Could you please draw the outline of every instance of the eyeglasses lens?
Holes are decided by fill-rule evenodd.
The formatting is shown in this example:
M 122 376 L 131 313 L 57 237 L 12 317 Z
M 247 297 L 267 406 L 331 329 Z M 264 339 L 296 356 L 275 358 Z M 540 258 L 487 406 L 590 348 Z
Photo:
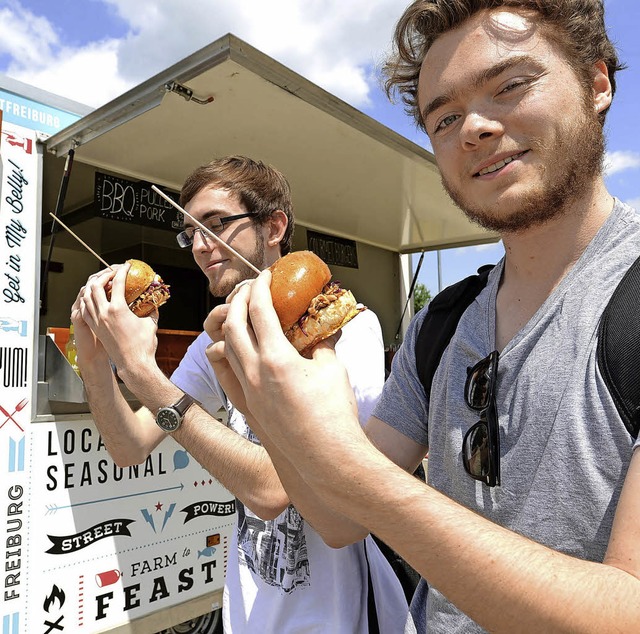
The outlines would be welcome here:
M 492 363 L 492 359 L 488 358 L 480 362 L 475 366 L 469 370 L 469 374 L 465 388 L 465 396 L 467 403 L 472 409 L 479 410 L 485 409 L 489 403 L 489 389 L 491 381 Z
M 486 478 L 489 472 L 489 467 L 490 463 L 489 456 L 489 439 L 487 426 L 484 421 L 480 421 L 468 431 L 463 444 L 465 465 L 469 473 L 476 478 Z
M 498 426 L 495 410 L 495 403 L 492 407 L 492 399 L 494 399 L 494 383 L 497 371 L 498 353 L 494 352 L 469 369 L 465 389 L 465 399 L 468 406 L 472 409 L 480 413 L 480 420 L 464 435 L 462 456 L 465 468 L 472 477 L 482 481 L 489 486 L 500 485 L 499 443 Z

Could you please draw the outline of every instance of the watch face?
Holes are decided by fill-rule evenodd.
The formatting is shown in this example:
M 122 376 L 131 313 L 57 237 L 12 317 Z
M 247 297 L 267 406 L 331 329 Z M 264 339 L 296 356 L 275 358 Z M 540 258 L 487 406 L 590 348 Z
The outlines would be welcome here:
M 181 418 L 176 410 L 172 408 L 163 408 L 159 410 L 156 421 L 157 423 L 164 431 L 169 432 L 175 431 L 180 426 Z

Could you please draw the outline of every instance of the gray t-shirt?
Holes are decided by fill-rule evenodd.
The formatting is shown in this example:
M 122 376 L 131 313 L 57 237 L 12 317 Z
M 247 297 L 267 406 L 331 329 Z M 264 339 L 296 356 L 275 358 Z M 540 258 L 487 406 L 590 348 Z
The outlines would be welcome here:
M 416 373 L 415 342 L 425 311 L 415 316 L 402 346 L 394 358 L 392 372 L 373 415 L 429 449 L 428 484 L 493 521 L 559 551 L 587 560 L 602 561 L 620 492 L 635 443 L 620 418 L 595 361 L 599 318 L 618 282 L 640 253 L 640 219 L 634 210 L 616 200 L 613 212 L 574 266 L 531 319 L 502 350 L 499 358 L 496 394 L 500 431 L 501 486 L 491 488 L 469 477 L 463 467 L 461 450 L 464 434 L 480 417 L 465 404 L 463 392 L 468 369 L 495 349 L 495 313 L 496 297 L 504 261 L 491 272 L 487 286 L 464 314 L 436 372 L 428 401 Z M 421 582 L 412 605 L 413 623 L 408 624 L 407 632 L 483 632 L 434 589 Z

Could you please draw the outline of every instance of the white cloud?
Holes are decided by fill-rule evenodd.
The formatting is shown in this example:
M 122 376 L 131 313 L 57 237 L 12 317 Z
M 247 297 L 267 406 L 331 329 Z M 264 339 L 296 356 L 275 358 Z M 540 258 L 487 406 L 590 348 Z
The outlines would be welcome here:
M 121 77 L 118 71 L 117 42 L 109 41 L 77 50 L 62 50 L 56 57 L 55 64 L 48 64 L 39 68 L 17 69 L 10 73 L 13 78 L 87 105 L 95 107 L 107 102 L 126 91 L 132 85 Z
M 227 0 L 104 0 L 128 26 L 128 34 L 122 39 L 97 41 L 84 48 L 70 48 L 62 45 L 54 25 L 21 6 L 17 0 L 9 0 L 7 7 L 0 11 L 0 54 L 10 54 L 13 58 L 4 71 L 15 78 L 92 106 L 98 106 L 222 36 L 230 32 L 339 97 L 360 108 L 370 104 L 370 89 L 377 89 L 372 80 L 371 67 L 379 62 L 391 39 L 393 28 L 401 9 L 396 0 L 274 0 L 244 0 L 238 3 Z
M 640 197 L 634 199 L 626 200 L 625 202 L 636 210 L 640 211 Z
M 615 151 L 606 154 L 605 161 L 605 175 L 609 177 L 617 173 L 631 169 L 635 169 L 640 168 L 640 153 L 631 151 Z
M 52 26 L 46 19 L 38 17 L 22 7 L 16 2 L 10 0 L 4 8 L 0 9 L 0 54 L 12 56 L 18 66 L 37 66 L 40 60 L 51 53 L 52 48 L 58 44 L 58 38 Z

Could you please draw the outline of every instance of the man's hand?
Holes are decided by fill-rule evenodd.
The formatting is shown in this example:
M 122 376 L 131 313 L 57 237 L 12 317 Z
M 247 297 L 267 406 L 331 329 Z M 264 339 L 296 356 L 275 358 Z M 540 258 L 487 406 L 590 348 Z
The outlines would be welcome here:
M 229 304 L 223 304 L 215 307 L 209 314 L 204 323 L 204 329 L 213 342 L 206 350 L 206 355 L 213 368 L 217 378 L 227 397 L 236 408 L 245 415 L 249 414 L 242 388 L 226 357 L 225 348 L 224 327 L 229 308 Z
M 333 338 L 315 346 L 311 359 L 304 359 L 285 338 L 272 303 L 269 287 L 271 276 L 270 271 L 264 271 L 252 284 L 240 287 L 230 304 L 224 323 L 224 353 L 242 388 L 248 408 L 268 435 L 282 448 L 295 448 L 304 450 L 304 445 L 312 447 L 317 442 L 339 442 L 349 431 L 361 436 L 355 400 L 344 366 L 336 359 Z
M 109 269 L 105 269 L 96 274 L 89 277 L 86 285 L 81 288 L 75 301 L 72 306 L 70 319 L 74 327 L 74 335 L 76 340 L 78 361 L 79 365 L 86 368 L 95 364 L 108 363 L 109 359 L 108 355 L 100 341 L 93 332 L 83 317 L 83 307 L 85 304 L 85 296 L 88 291 L 87 286 L 93 284 L 96 278 L 103 278 L 109 283 L 115 274 L 115 270 Z
M 139 318 L 131 312 L 124 298 L 125 281 L 130 264 L 114 265 L 113 270 L 106 269 L 90 277 L 78 296 L 72 310 L 72 320 L 75 329 L 78 323 L 78 353 L 81 369 L 83 361 L 102 357 L 103 351 L 116 365 L 123 380 L 128 366 L 136 364 L 155 364 L 157 314 L 148 318 Z M 107 299 L 107 288 L 111 284 L 111 298 Z

